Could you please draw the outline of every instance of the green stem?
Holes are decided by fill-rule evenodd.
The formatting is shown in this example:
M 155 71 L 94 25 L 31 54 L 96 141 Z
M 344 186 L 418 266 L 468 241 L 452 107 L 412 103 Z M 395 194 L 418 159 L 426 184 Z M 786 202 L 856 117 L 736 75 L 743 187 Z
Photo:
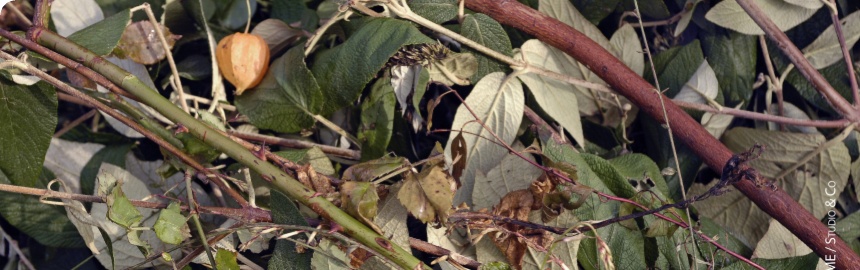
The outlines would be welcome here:
M 268 180 L 280 191 L 312 209 L 323 217 L 332 221 L 343 227 L 346 233 L 365 245 L 382 254 L 403 268 L 414 269 L 419 266 L 430 269 L 408 251 L 392 243 L 337 207 L 321 196 L 314 196 L 314 192 L 272 164 L 260 159 L 237 143 L 189 115 L 143 83 L 138 78 L 119 67 L 94 54 L 90 51 L 44 28 L 32 28 L 29 34 L 35 41 L 61 54 L 78 61 L 91 68 L 136 96 L 145 104 L 153 108 L 172 121 L 183 124 L 191 134 L 258 173 Z
M 193 172 L 191 169 L 185 171 L 185 179 L 189 211 L 199 237 L 203 247 L 205 248 L 205 251 L 213 268 L 217 269 L 216 261 L 211 251 L 211 248 L 206 237 L 205 232 L 199 219 L 199 214 L 197 205 L 194 199 L 193 189 L 191 184 Z

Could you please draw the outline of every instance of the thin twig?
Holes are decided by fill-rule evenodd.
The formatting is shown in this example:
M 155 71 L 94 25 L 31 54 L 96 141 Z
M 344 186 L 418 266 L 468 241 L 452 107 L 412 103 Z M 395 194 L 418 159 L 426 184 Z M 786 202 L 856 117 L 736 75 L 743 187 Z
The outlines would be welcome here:
M 22 251 L 18 245 L 17 241 L 8 235 L 2 228 L 2 226 L 0 226 L 0 241 L 7 241 L 9 244 L 11 250 L 18 255 L 20 261 L 26 269 L 32 270 L 36 269 L 27 257 Z
M 784 32 L 777 27 L 767 14 L 764 13 L 753 0 L 737 0 L 737 2 L 746 12 L 764 31 L 768 38 L 776 44 L 797 68 L 800 72 L 827 100 L 833 107 L 836 110 L 846 118 L 855 122 L 860 121 L 860 111 L 858 111 L 836 91 L 833 87 L 809 62 L 804 56 L 802 52 L 791 42 Z
M 25 24 L 25 28 L 33 27 L 32 26 L 33 24 L 27 16 L 17 8 L 14 4 L 10 3 L 4 6 L 4 7 L 9 9 Z
M 180 100 L 180 106 L 186 113 L 190 113 L 190 111 L 186 101 L 185 94 L 180 78 L 171 50 L 170 46 L 167 41 L 163 31 L 161 25 L 155 17 L 150 7 L 150 4 L 145 2 L 139 6 L 131 9 L 132 13 L 137 9 L 143 9 L 155 31 L 164 50 L 172 75 L 168 79 L 174 82 L 173 85 Z
M 818 120 L 798 119 L 774 115 L 760 113 L 727 107 L 720 109 L 715 108 L 706 104 L 693 103 L 684 101 L 674 100 L 673 102 L 680 107 L 690 109 L 718 114 L 724 114 L 731 115 L 748 119 L 759 120 L 789 125 L 800 126 L 805 126 L 825 128 L 840 128 L 848 126 L 851 122 L 847 119 L 831 120 Z
M 53 138 L 59 138 L 64 134 L 76 127 L 88 119 L 94 116 L 97 112 L 97 110 L 93 109 L 64 126 L 63 128 L 56 132 L 53 136 Z
M 292 139 L 276 137 L 272 136 L 242 132 L 233 130 L 228 130 L 227 134 L 243 139 L 261 142 L 270 145 L 277 145 L 291 148 L 302 149 L 317 147 L 325 153 L 354 160 L 361 160 L 361 152 L 355 150 L 347 149 L 310 142 Z
M 681 169 L 680 162 L 678 158 L 677 149 L 675 144 L 674 133 L 669 118 L 664 99 L 660 99 L 660 104 L 663 114 L 664 122 L 668 131 L 668 135 L 673 157 L 673 159 L 677 169 Z M 655 68 L 652 55 L 649 47 L 648 42 L 644 42 L 644 51 L 648 58 L 652 72 L 654 75 L 654 79 L 656 88 L 651 89 L 656 92 L 657 95 L 661 95 L 660 91 L 659 80 L 657 77 L 657 72 Z M 678 181 L 680 185 L 680 189 L 683 199 L 687 201 L 686 189 L 682 174 L 678 172 Z M 641 15 L 638 4 L 638 0 L 634 0 L 636 16 L 640 23 L 642 25 Z M 692 224 L 692 216 L 689 209 L 685 209 L 689 224 Z M 698 245 L 694 240 L 692 244 L 693 250 L 693 254 L 697 254 Z M 644 27 L 640 27 L 641 35 L 645 38 L 647 36 L 645 32 Z M 693 269 L 698 269 L 698 264 L 694 264 Z M 690 227 L 690 234 L 693 235 L 693 231 Z
M 842 23 L 839 18 L 835 0 L 831 0 L 828 6 L 830 10 L 832 20 L 835 32 L 840 45 L 842 54 L 846 64 L 846 68 L 848 69 L 849 80 L 853 95 L 854 101 L 854 106 L 860 106 L 860 88 L 858 88 L 858 84 L 852 60 L 842 27 Z
M 778 107 L 777 116 L 785 116 L 783 97 L 783 93 L 782 91 L 783 87 L 782 80 L 776 76 L 774 68 L 766 42 L 765 37 L 763 36 L 759 36 L 759 41 L 765 61 L 766 68 L 768 72 L 768 90 L 773 89 L 776 95 Z M 785 130 L 785 124 L 780 122 L 779 124 L 781 132 Z M 769 109 L 771 105 L 769 101 L 768 102 L 767 106 Z M 787 70 L 786 73 L 791 70 Z

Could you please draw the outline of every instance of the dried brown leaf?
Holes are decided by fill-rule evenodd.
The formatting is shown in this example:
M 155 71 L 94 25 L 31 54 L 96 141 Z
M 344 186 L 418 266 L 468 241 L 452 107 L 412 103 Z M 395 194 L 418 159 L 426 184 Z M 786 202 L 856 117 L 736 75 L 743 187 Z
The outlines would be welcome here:
M 404 176 L 404 183 L 397 195 L 399 200 L 409 211 L 414 216 L 423 222 L 428 222 L 436 220 L 444 223 L 452 208 L 454 192 L 454 179 L 438 164 L 427 166 L 419 174 L 407 173 Z
M 162 60 L 166 57 L 166 52 L 161 43 L 153 25 L 148 21 L 140 21 L 128 25 L 121 38 L 118 46 L 127 58 L 131 58 L 134 61 L 146 65 L 154 64 Z M 182 36 L 173 35 L 166 26 L 160 25 L 168 44 L 172 48 L 173 44 Z

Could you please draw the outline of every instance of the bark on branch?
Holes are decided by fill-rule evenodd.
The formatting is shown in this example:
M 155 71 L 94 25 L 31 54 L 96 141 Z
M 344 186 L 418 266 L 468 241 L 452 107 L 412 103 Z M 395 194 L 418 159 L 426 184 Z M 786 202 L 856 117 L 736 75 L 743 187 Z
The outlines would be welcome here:
M 668 119 L 677 138 L 687 145 L 713 170 L 719 173 L 733 153 L 719 141 L 711 135 L 697 122 L 665 96 L 654 91 L 654 87 L 606 50 L 575 29 L 553 18 L 547 16 L 514 0 L 468 0 L 465 5 L 470 9 L 488 15 L 503 24 L 517 28 L 566 53 L 585 65 L 612 87 L 639 107 L 642 111 L 660 122 L 665 124 L 660 98 L 665 103 Z M 836 256 L 836 266 L 841 269 L 851 269 L 860 265 L 860 258 L 841 240 L 828 244 L 823 242 L 829 231 L 819 220 L 807 211 L 790 196 L 782 190 L 759 189 L 750 181 L 741 181 L 733 185 L 760 208 L 776 219 L 811 248 L 819 257 Z

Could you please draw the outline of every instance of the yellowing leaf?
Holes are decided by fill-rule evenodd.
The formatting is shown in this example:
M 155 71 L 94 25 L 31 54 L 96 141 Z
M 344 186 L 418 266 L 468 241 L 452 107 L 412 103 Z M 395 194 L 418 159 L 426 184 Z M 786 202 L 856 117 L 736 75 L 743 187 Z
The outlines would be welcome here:
M 440 166 L 432 165 L 423 169 L 421 173 L 417 174 L 410 173 L 406 174 L 403 185 L 397 194 L 399 200 L 413 216 L 426 223 L 436 220 L 443 222 L 447 219 L 448 213 L 452 210 L 453 190 L 454 179 Z
M 706 19 L 720 26 L 748 35 L 762 35 L 765 33 L 740 6 L 735 0 L 726 0 L 719 3 L 709 10 L 705 16 Z M 755 4 L 775 23 L 780 30 L 786 31 L 809 19 L 816 12 L 817 8 L 812 9 L 790 4 L 783 0 L 754 0 Z
M 432 63 L 428 69 L 431 80 L 451 86 L 457 83 L 451 80 L 451 76 L 468 83 L 469 78 L 477 72 L 478 68 L 478 62 L 476 57 L 470 53 L 450 53 L 447 58 L 440 60 L 442 61 Z
M 409 236 L 407 224 L 406 222 L 408 213 L 407 209 L 401 204 L 397 198 L 397 195 L 403 184 L 399 183 L 390 187 L 388 196 L 380 203 L 378 214 L 374 219 L 374 223 L 382 230 L 383 235 L 402 248 L 409 248 Z
M 610 43 L 617 52 L 618 58 L 639 75 L 642 76 L 645 66 L 644 54 L 642 53 L 643 49 L 637 34 L 631 24 L 624 24 L 614 33 L 610 39 Z
M 524 107 L 524 96 L 520 82 L 514 78 L 506 77 L 501 71 L 487 75 L 477 83 L 465 101 L 480 120 L 501 139 L 503 143 L 510 144 L 514 140 L 522 119 Z M 460 105 L 455 115 L 452 126 L 453 131 L 462 129 L 467 151 L 466 164 L 462 179 L 462 185 L 456 196 L 455 203 L 465 202 L 470 203 L 473 190 L 476 170 L 487 171 L 498 164 L 507 152 L 506 149 L 488 140 L 492 140 L 493 136 L 479 124 L 475 122 L 475 117 L 466 109 L 464 105 Z M 452 131 L 445 148 L 447 158 L 453 158 L 451 152 L 452 142 L 460 132 Z
M 346 212 L 371 226 L 375 227 L 371 220 L 377 216 L 377 205 L 379 198 L 375 188 L 373 184 L 369 182 L 364 182 L 346 181 L 341 184 L 341 196 L 342 206 L 346 211 Z M 378 228 L 373 228 L 378 230 Z

